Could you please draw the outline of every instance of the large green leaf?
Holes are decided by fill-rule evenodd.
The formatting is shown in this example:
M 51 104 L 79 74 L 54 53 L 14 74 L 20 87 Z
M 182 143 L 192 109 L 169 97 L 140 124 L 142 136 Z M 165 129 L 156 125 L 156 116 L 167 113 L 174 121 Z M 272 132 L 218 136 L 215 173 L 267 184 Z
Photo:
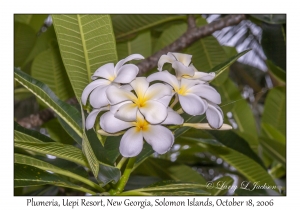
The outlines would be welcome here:
M 267 96 L 265 103 L 264 110 L 262 118 L 262 123 L 268 124 L 272 126 L 280 132 L 285 136 L 286 136 L 286 87 L 278 87 L 271 90 L 270 90 Z
M 14 135 L 14 146 L 20 148 L 36 152 L 43 154 L 49 154 L 64 159 L 69 160 L 78 164 L 81 165 L 88 167 L 87 163 L 81 151 L 77 148 L 73 146 L 69 145 L 67 145 L 47 140 L 50 139 L 36 131 L 30 131 L 20 126 L 15 126 Z
M 207 192 L 205 184 L 191 183 L 187 183 L 170 180 L 166 181 L 164 181 L 153 184 L 147 187 L 133 190 L 124 192 L 119 195 L 149 195 L 156 196 L 171 195 L 175 196 L 200 195 L 209 195 L 212 193 Z
M 283 165 L 284 168 L 286 165 L 286 145 L 276 140 L 271 139 L 262 137 L 260 138 L 260 142 L 263 147 L 271 157 L 272 157 Z
M 269 60 L 266 60 L 266 63 L 268 67 L 268 69 L 275 77 L 275 78 L 284 83 L 286 83 L 286 72 L 284 70 L 277 66 L 273 64 L 273 62 Z
M 62 58 L 76 96 L 78 101 L 80 100 L 83 89 L 90 83 L 92 74 L 101 66 L 108 63 L 117 61 L 117 55 L 113 29 L 109 15 L 52 15 L 54 25 Z
M 49 184 L 73 189 L 88 193 L 93 195 L 97 194 L 96 193 L 92 191 L 81 186 L 76 185 L 54 174 L 52 174 L 38 168 L 26 165 L 20 164 L 15 163 L 14 168 L 14 187 L 25 187 L 30 186 L 47 185 Z
M 33 29 L 28 25 L 23 23 L 17 22 L 15 22 L 14 27 L 14 66 L 17 67 L 21 67 L 24 63 L 30 52 L 31 52 L 34 45 L 36 41 L 36 35 Z
M 74 96 L 71 85 L 68 79 L 68 77 L 64 68 L 63 62 L 62 62 L 58 47 L 54 43 L 49 49 L 37 55 L 33 61 L 31 69 L 31 75 L 36 79 L 48 85 L 49 88 L 62 100 L 66 100 Z
M 47 105 L 73 129 L 79 136 L 82 136 L 82 131 L 80 127 L 81 123 L 81 117 L 79 111 L 70 105 L 62 101 L 50 90 L 48 86 L 41 82 L 33 78 L 20 70 L 16 68 L 14 70 L 15 80 L 17 81 L 25 87 L 30 91 L 39 99 L 44 103 Z
M 257 132 L 256 123 L 251 109 L 249 105 L 246 100 L 242 98 L 240 92 L 233 82 L 228 78 L 224 83 L 224 84 L 216 88 L 220 94 L 222 99 L 222 103 L 220 106 L 223 111 L 225 116 L 231 116 L 238 128 L 234 131 L 249 143 L 250 147 L 255 150 L 257 149 L 258 145 L 258 136 Z M 230 124 L 229 119 L 225 117 L 224 119 L 225 123 Z
M 226 131 L 213 130 L 209 131 L 206 131 L 213 135 L 219 142 L 220 142 L 224 145 L 234 150 L 247 156 L 261 165 L 261 167 L 265 168 L 265 167 L 262 161 L 257 155 L 250 147 L 248 143 L 242 138 L 236 134 L 232 131 Z
M 131 38 L 137 33 L 141 31 L 149 29 L 162 24 L 168 22 L 176 20 L 185 20 L 187 16 L 183 15 L 148 15 L 150 14 L 142 15 L 129 15 L 125 14 L 127 15 L 112 15 L 112 19 L 115 35 L 117 40 L 123 40 L 127 38 Z
M 199 146 L 205 148 L 210 152 L 221 158 L 231 165 L 247 179 L 246 181 L 257 182 L 258 182 L 263 185 L 265 183 L 272 186 L 276 186 L 275 182 L 265 169 L 259 164 L 255 161 L 242 153 L 227 147 L 215 140 L 204 139 L 194 138 L 187 138 L 185 137 L 184 139 L 192 141 L 197 142 Z
M 103 191 L 103 189 L 101 188 L 95 183 L 87 179 L 68 170 L 63 169 L 53 165 L 44 161 L 39 160 L 32 157 L 27 156 L 19 154 L 15 154 L 14 157 L 14 162 L 20 164 L 31 166 L 41 169 L 45 171 L 50 171 L 56 174 L 64 175 L 65 176 L 75 179 L 84 183 L 95 189 L 100 190 L 98 191 Z
M 140 166 L 136 168 L 134 173 L 136 173 L 140 175 L 146 175 L 150 176 L 159 177 L 162 179 L 167 180 L 171 179 L 177 181 L 188 182 L 192 182 L 204 184 L 206 183 L 206 181 L 201 175 L 191 168 L 183 164 L 178 163 L 167 160 L 155 158 L 149 158 L 143 162 Z
M 133 39 L 128 41 L 117 43 L 117 48 L 118 56 L 121 60 L 122 59 L 132 54 L 140 54 L 144 56 L 145 58 L 150 56 L 152 52 L 151 39 L 151 35 L 150 31 L 145 31 Z

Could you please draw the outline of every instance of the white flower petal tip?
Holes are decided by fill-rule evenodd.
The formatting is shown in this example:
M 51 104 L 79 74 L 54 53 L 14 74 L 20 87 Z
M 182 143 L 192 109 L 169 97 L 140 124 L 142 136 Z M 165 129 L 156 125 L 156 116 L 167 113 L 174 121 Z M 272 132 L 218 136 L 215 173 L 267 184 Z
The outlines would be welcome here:
M 103 107 L 99 109 L 95 109 L 91 112 L 89 114 L 86 119 L 85 124 L 86 129 L 88 130 L 92 128 L 93 128 L 93 127 L 95 123 L 95 121 L 98 115 L 101 111 L 105 111 L 109 109 L 108 107 Z
M 221 127 L 217 128 L 215 128 L 211 127 L 211 125 L 207 123 L 184 123 L 183 126 L 188 127 L 197 128 L 195 129 L 211 130 L 231 130 L 232 128 L 232 126 L 227 124 L 222 124 Z
M 103 136 L 119 136 L 124 134 L 126 132 L 122 131 L 124 132 L 110 133 L 108 133 L 101 129 L 96 132 Z

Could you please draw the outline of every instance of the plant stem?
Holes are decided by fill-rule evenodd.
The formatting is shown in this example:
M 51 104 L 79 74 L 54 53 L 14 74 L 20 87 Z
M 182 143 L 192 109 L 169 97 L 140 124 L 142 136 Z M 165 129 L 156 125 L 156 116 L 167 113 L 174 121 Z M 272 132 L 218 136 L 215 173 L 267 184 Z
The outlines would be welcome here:
M 121 169 L 121 168 L 126 161 L 128 159 L 126 157 L 122 157 L 122 158 L 117 165 L 117 168 L 120 169 Z
M 133 158 L 129 158 L 129 160 L 127 164 L 124 172 L 121 178 L 117 184 L 116 185 L 115 189 L 110 190 L 110 194 L 114 195 L 117 194 L 121 193 L 123 191 L 126 184 L 128 180 L 134 165 L 136 158 L 137 157 L 131 157 Z
M 170 106 L 170 108 L 173 108 L 176 104 L 178 101 L 178 96 L 179 95 L 175 94 L 175 98 L 173 102 Z

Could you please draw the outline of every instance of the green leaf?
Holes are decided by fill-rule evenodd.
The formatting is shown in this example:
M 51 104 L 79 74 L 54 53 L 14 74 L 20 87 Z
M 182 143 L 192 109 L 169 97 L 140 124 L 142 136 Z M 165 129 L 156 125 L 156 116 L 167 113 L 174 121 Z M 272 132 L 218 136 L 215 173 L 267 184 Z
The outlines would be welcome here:
M 15 126 L 14 135 L 14 146 L 20 148 L 36 152 L 43 154 L 49 154 L 64 159 L 69 160 L 83 166 L 88 166 L 86 161 L 81 151 L 77 148 L 76 147 L 55 142 L 49 138 L 43 135 L 36 131 L 28 131 L 30 130 L 23 128 L 19 128 L 22 126 Z
M 167 46 L 173 42 L 186 32 L 187 28 L 187 24 L 186 23 L 183 23 L 179 24 L 175 24 L 167 28 L 163 31 L 161 35 L 156 41 L 153 49 L 153 53 L 157 52 L 158 51 Z
M 233 82 L 229 79 L 227 79 L 222 86 L 215 87 L 220 94 L 222 99 L 222 103 L 219 107 L 222 109 L 225 116 L 229 113 L 231 113 L 233 117 L 229 118 L 224 118 L 225 123 L 230 124 L 229 120 L 234 120 L 238 128 L 233 131 L 235 132 L 248 142 L 250 146 L 253 150 L 257 150 L 258 144 L 258 137 L 256 125 L 256 122 L 254 118 L 253 113 L 249 105 L 246 100 L 242 98 L 240 92 Z
M 14 70 L 15 80 L 17 81 L 25 87 L 30 91 L 39 99 L 45 103 L 50 108 L 70 126 L 79 136 L 82 136 L 82 131 L 80 127 L 81 123 L 81 119 L 80 114 L 77 109 L 76 109 L 70 105 L 62 101 L 50 90 L 48 86 L 41 82 L 33 78 L 20 70 L 15 68 Z
M 284 83 L 286 83 L 286 72 L 281 68 L 273 64 L 273 62 L 269 60 L 266 60 L 266 65 L 267 63 L 268 68 L 270 71 L 275 77 L 275 78 Z
M 259 182 L 262 184 L 266 183 L 267 184 L 272 186 L 276 186 L 273 179 L 263 167 L 255 161 L 242 153 L 227 147 L 215 140 L 202 139 L 196 138 L 187 138 L 185 137 L 184 139 L 196 142 L 198 142 L 198 145 L 204 148 L 209 152 L 210 152 L 223 159 L 232 166 L 239 172 L 247 179 L 247 181 L 255 182 Z
M 277 140 L 269 139 L 270 138 L 261 137 L 260 140 L 261 145 L 262 145 L 264 150 L 273 158 L 279 162 L 285 167 L 286 165 L 286 144 L 284 143 L 282 143 Z
M 14 66 L 17 67 L 21 67 L 24 63 L 26 59 L 31 51 L 36 41 L 36 35 L 34 31 L 30 26 L 23 23 L 17 22 L 15 22 L 14 27 Z
M 286 167 L 279 163 L 278 163 L 270 169 L 270 172 L 271 176 L 275 178 L 276 179 L 278 179 L 286 175 Z
M 286 35 L 285 28 L 281 25 L 273 25 L 265 23 L 263 23 L 261 27 L 263 31 L 262 32 L 261 45 L 266 56 L 268 60 L 271 60 L 275 65 L 279 67 L 285 71 L 286 69 Z
M 32 157 L 27 156 L 19 154 L 15 154 L 14 157 L 14 162 L 20 164 L 31 166 L 41 169 L 45 171 L 50 171 L 56 174 L 64 175 L 65 176 L 75 179 L 84 183 L 95 189 L 100 190 L 98 191 L 103 191 L 103 189 L 101 188 L 95 183 L 81 176 L 71 172 L 69 170 L 65 170 L 61 168 L 55 166 L 44 161 L 39 160 Z
M 57 117 L 57 118 L 59 122 L 62 127 L 72 138 L 74 140 L 80 145 L 82 144 L 82 139 L 67 123 L 58 116 Z
M 98 180 L 102 183 L 102 186 L 104 186 L 110 182 L 117 183 L 121 176 L 121 173 L 119 169 L 115 167 L 108 166 L 106 165 L 100 164 L 99 172 L 98 176 Z
M 286 23 L 286 15 L 284 14 L 252 14 L 251 16 L 257 19 L 270 24 L 282 24 Z
M 239 58 L 251 50 L 252 49 L 247 49 L 249 50 L 246 50 L 230 58 L 224 62 L 218 65 L 213 67 L 209 72 L 215 72 L 215 74 L 216 74 L 214 79 L 221 75 L 225 70 Z
M 62 62 L 58 47 L 53 44 L 49 49 L 37 55 L 33 61 L 31 69 L 31 75 L 36 79 L 44 83 L 62 100 L 66 100 L 74 96 L 71 85 L 68 79 L 68 77 L 64 68 L 63 62 Z
M 116 62 L 117 60 L 117 55 L 113 29 L 109 15 L 52 15 L 55 30 L 57 37 L 62 58 L 74 91 L 78 101 L 80 100 L 83 89 L 90 83 L 92 74 L 101 66 L 107 63 Z
M 187 182 L 191 182 L 204 184 L 207 182 L 206 181 L 201 175 L 191 168 L 183 164 L 178 163 L 167 160 L 155 158 L 149 158 L 146 160 L 140 165 L 136 168 L 134 173 L 141 175 L 146 175 L 151 176 L 158 177 L 162 179 L 167 180 L 171 179 L 177 181 Z
M 112 15 L 112 20 L 116 39 L 119 41 L 119 40 L 123 40 L 127 38 L 132 38 L 136 33 L 149 29 L 167 22 L 179 20 L 185 20 L 187 16 L 183 15 L 133 15 L 129 15 L 125 14 L 127 15 Z
M 33 15 L 25 14 L 15 14 L 14 17 L 14 21 L 21 23 L 28 24 L 29 24 L 31 19 Z
M 71 144 L 71 146 L 74 142 L 72 138 L 69 135 L 62 127 L 57 119 L 53 119 L 43 124 L 43 127 L 46 128 L 47 131 L 51 138 L 57 142 L 65 144 Z
M 267 95 L 265 103 L 264 110 L 261 122 L 272 126 L 285 136 L 286 136 L 286 87 L 276 87 L 269 91 L 268 95 Z
M 280 142 L 280 143 L 285 145 L 286 143 L 286 137 L 279 131 L 273 126 L 269 124 L 265 123 L 261 123 L 262 131 L 262 136 L 265 137 L 269 138 L 276 141 Z
M 176 196 L 181 196 L 194 195 L 192 196 L 199 195 L 210 195 L 210 193 L 206 191 L 206 185 L 204 184 L 191 183 L 187 183 L 175 181 L 163 181 L 151 185 L 147 187 L 124 192 L 118 195 L 141 195 L 162 196 L 171 195 Z
M 251 149 L 249 145 L 244 139 L 240 137 L 232 131 L 226 131 L 213 130 L 209 131 L 206 131 L 211 134 L 220 142 L 224 145 L 236 151 L 245 155 L 255 161 L 259 164 L 264 168 L 266 169 L 262 161 L 252 149 Z
M 122 59 L 132 54 L 140 54 L 144 56 L 145 58 L 150 56 L 152 53 L 151 39 L 151 35 L 150 31 L 146 31 L 142 33 L 141 33 L 136 37 L 134 39 L 123 42 L 117 43 L 117 48 L 118 56 L 121 60 L 122 57 Z
M 217 196 L 224 195 L 228 192 L 228 188 L 231 187 L 234 181 L 231 177 L 227 176 L 225 176 L 209 183 L 212 183 L 212 189 L 209 188 L 211 187 L 206 187 L 210 189 L 211 195 Z
M 73 189 L 88 193 L 93 195 L 97 194 L 96 193 L 83 187 L 74 184 L 54 174 L 49 173 L 35 167 L 30 166 L 26 165 L 20 164 L 15 163 L 14 168 L 14 187 L 22 187 L 31 186 L 44 185 L 48 184 L 53 185 L 70 188 Z

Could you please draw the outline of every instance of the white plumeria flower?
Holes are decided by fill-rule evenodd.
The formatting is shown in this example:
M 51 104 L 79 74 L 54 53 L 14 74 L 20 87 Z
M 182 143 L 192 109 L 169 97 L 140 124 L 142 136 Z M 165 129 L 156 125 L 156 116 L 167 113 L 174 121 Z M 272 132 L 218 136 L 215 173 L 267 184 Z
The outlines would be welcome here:
M 107 88 L 113 84 L 117 85 L 121 83 L 125 84 L 130 82 L 135 79 L 137 74 L 138 74 L 139 70 L 137 66 L 133 64 L 124 64 L 131 60 L 137 60 L 144 59 L 143 55 L 137 54 L 132 54 L 124 59 L 120 60 L 115 67 L 113 63 L 109 63 L 102 66 L 96 70 L 92 77 L 93 80 L 96 80 L 87 85 L 83 91 L 81 99 L 84 106 L 85 105 L 90 94 L 90 104 L 95 108 L 99 108 L 108 105 L 107 98 L 105 92 Z M 99 77 L 103 78 L 105 79 L 96 79 Z
M 206 84 L 202 84 L 199 80 L 191 80 L 183 78 L 182 77 L 181 81 L 177 80 L 175 76 L 171 74 L 167 71 L 161 71 L 163 72 L 158 72 L 151 75 L 146 79 L 150 82 L 157 80 L 163 81 L 169 84 L 173 87 L 175 93 L 177 93 L 179 101 L 183 110 L 190 115 L 201 115 L 206 112 L 207 119 L 211 126 L 215 128 L 221 127 L 223 123 L 223 114 L 221 109 L 215 104 L 221 104 L 221 98 L 219 93 L 212 87 Z
M 186 79 L 196 79 L 200 81 L 200 83 L 206 83 L 214 79 L 215 77 L 215 73 L 213 72 L 210 73 L 200 72 L 192 65 L 194 64 L 190 64 L 190 67 L 194 69 L 194 74 L 193 76 L 185 75 L 181 76 Z
M 133 122 L 126 122 L 118 119 L 114 117 L 113 113 L 109 111 L 103 114 L 100 119 L 100 125 L 103 130 L 109 133 L 115 133 L 123 130 L 128 129 L 122 137 L 120 144 L 120 153 L 125 157 L 133 157 L 138 155 L 141 151 L 143 147 L 143 139 L 152 146 L 153 150 L 160 154 L 166 153 L 172 146 L 174 142 L 174 136 L 172 132 L 164 126 L 160 125 L 153 125 L 146 121 L 142 114 L 138 110 L 136 120 Z M 168 123 L 172 122 L 172 124 L 182 124 L 183 120 L 175 111 L 168 110 L 171 114 L 164 120 Z
M 167 108 L 169 101 L 172 97 L 165 97 L 172 95 L 172 91 L 169 85 L 159 83 L 149 86 L 149 82 L 147 81 L 145 77 L 138 77 L 130 83 L 136 94 L 136 95 L 131 92 L 127 90 L 118 88 L 114 86 L 109 87 L 106 91 L 107 97 L 110 104 L 115 117 L 119 119 L 124 121 L 131 122 L 136 120 L 138 110 L 142 113 L 147 121 L 153 124 L 158 124 L 165 120 L 167 116 Z
M 179 53 L 172 53 L 170 52 L 166 55 L 162 55 L 159 60 L 158 63 L 158 70 L 162 72 L 162 68 L 165 63 L 171 63 L 173 68 L 175 69 L 177 78 L 179 79 L 184 75 L 190 76 L 192 77 L 193 76 L 195 72 L 193 66 L 189 65 L 191 64 L 191 61 L 192 55 L 185 54 Z

